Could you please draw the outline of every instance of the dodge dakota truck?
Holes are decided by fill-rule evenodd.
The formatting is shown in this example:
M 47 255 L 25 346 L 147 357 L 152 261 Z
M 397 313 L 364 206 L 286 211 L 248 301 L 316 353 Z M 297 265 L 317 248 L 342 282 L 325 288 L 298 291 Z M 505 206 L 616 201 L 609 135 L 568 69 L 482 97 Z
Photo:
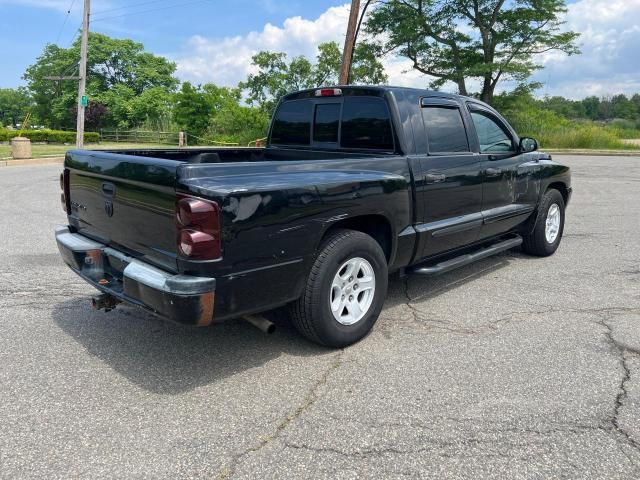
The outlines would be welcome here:
M 62 205 L 69 222 L 54 232 L 62 258 L 78 274 L 102 293 L 93 298 L 95 306 L 109 311 L 121 302 L 136 305 L 174 322 L 202 326 L 231 318 L 261 317 L 262 311 L 285 310 L 296 328 L 309 340 L 331 347 L 343 347 L 364 338 L 376 321 L 385 301 L 389 275 L 436 275 L 515 247 L 538 257 L 554 254 L 562 238 L 566 208 L 572 192 L 569 168 L 553 161 L 532 138 L 520 138 L 504 118 L 490 106 L 472 98 L 424 90 L 394 87 L 339 86 L 301 91 L 284 96 L 276 108 L 264 148 L 187 148 L 101 151 L 75 150 L 67 152 L 60 180 Z

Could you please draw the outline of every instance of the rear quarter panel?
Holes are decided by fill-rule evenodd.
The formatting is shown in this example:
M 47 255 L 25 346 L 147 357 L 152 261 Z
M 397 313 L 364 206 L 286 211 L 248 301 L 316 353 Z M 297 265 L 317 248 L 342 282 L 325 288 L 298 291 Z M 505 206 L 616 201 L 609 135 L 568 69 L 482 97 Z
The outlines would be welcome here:
M 218 288 L 226 293 L 217 300 L 216 308 L 226 316 L 237 314 L 250 303 L 257 311 L 293 300 L 300 295 L 317 249 L 325 232 L 339 221 L 363 215 L 379 215 L 387 219 L 391 227 L 393 241 L 398 233 L 412 224 L 411 176 L 406 157 L 388 155 L 378 158 L 321 161 L 267 162 L 252 164 L 180 166 L 177 190 L 217 201 L 221 207 L 223 231 L 223 259 L 217 262 L 184 263 L 180 268 L 186 272 L 215 276 L 218 280 Z

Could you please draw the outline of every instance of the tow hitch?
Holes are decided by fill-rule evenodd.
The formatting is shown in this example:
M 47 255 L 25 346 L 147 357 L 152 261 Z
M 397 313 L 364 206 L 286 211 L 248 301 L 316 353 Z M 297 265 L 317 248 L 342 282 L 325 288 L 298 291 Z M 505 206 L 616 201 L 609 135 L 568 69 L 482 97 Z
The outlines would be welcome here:
M 92 297 L 92 305 L 94 309 L 99 310 L 104 310 L 106 313 L 112 310 L 121 302 L 117 298 L 105 293 L 103 293 Z

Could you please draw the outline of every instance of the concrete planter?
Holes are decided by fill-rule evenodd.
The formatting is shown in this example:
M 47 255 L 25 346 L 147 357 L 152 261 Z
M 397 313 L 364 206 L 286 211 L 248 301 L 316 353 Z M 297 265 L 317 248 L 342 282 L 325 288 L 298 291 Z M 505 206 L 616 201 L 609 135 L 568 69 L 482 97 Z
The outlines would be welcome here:
M 32 158 L 32 152 L 31 143 L 30 139 L 22 137 L 14 137 L 11 141 L 12 158 L 17 159 L 28 159 Z

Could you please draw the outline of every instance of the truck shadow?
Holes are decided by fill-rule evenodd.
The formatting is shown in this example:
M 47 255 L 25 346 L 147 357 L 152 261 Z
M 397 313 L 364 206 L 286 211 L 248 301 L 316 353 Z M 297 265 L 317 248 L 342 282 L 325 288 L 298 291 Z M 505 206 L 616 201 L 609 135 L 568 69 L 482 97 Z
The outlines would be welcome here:
M 401 278 L 396 277 L 389 280 L 389 290 L 385 308 L 389 308 L 409 302 L 426 301 L 451 291 L 508 266 L 513 261 L 517 259 L 536 260 L 535 257 L 530 257 L 517 250 L 501 253 L 440 275 L 431 276 L 415 275 L 408 275 Z
M 300 356 L 331 355 L 332 351 L 305 341 L 291 326 L 279 324 L 275 335 L 266 335 L 248 323 L 240 320 L 229 321 L 206 328 L 189 327 L 167 322 L 137 308 L 122 305 L 109 313 L 94 311 L 87 297 L 70 299 L 56 305 L 52 313 L 55 323 L 66 333 L 86 349 L 88 353 L 98 358 L 133 383 L 151 392 L 163 394 L 179 394 L 220 380 L 253 368 L 258 368 L 282 355 Z
M 277 320 L 278 328 L 275 334 L 267 335 L 242 320 L 229 321 L 206 328 L 188 327 L 164 321 L 137 308 L 122 305 L 108 313 L 93 310 L 87 297 L 71 299 L 56 305 L 52 313 L 55 323 L 93 355 L 135 384 L 151 392 L 163 394 L 179 394 L 220 380 L 253 368 L 258 368 L 282 355 L 303 357 L 333 354 L 333 351 L 313 344 L 301 337 L 284 317 Z M 511 253 L 497 256 L 437 277 L 411 277 L 412 292 L 420 291 L 420 300 L 433 298 L 506 266 L 519 253 Z M 406 302 L 406 280 L 391 277 L 385 310 Z

